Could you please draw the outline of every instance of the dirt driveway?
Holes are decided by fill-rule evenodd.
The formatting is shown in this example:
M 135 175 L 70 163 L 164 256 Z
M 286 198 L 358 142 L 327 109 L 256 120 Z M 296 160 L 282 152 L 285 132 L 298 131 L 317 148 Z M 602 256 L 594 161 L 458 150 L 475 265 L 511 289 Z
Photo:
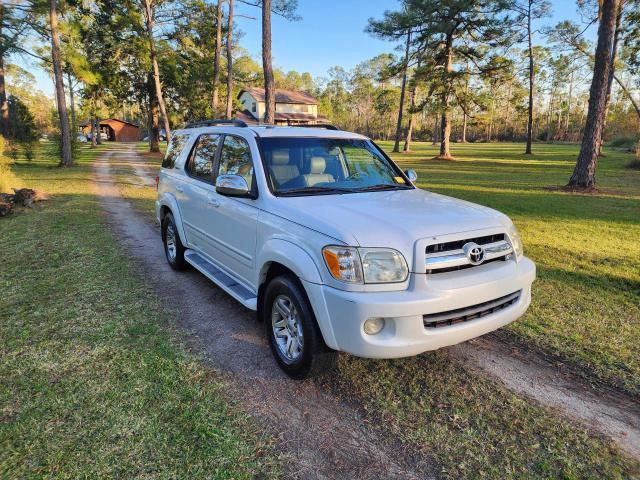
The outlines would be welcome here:
M 231 396 L 266 429 L 278 438 L 284 455 L 291 460 L 286 462 L 288 477 L 311 479 L 336 478 L 434 478 L 437 467 L 432 460 L 408 451 L 369 428 L 357 410 L 311 380 L 300 382 L 290 380 L 281 373 L 272 358 L 260 324 L 256 322 L 254 313 L 245 309 L 196 271 L 174 272 L 165 260 L 158 227 L 136 213 L 128 202 L 121 197 L 112 172 L 111 163 L 129 164 L 140 179 L 140 186 L 149 185 L 153 177 L 142 156 L 136 153 L 134 144 L 119 144 L 95 161 L 96 191 L 107 214 L 108 221 L 124 246 L 166 306 L 175 310 L 178 324 L 187 334 L 192 350 L 203 353 L 204 361 L 230 377 Z M 554 366 L 533 355 L 517 354 L 493 340 L 487 338 L 448 349 L 450 353 L 520 394 L 528 396 L 579 421 L 611 438 L 633 457 L 640 458 L 640 409 L 637 403 L 613 394 L 594 393 L 587 385 L 558 371 Z

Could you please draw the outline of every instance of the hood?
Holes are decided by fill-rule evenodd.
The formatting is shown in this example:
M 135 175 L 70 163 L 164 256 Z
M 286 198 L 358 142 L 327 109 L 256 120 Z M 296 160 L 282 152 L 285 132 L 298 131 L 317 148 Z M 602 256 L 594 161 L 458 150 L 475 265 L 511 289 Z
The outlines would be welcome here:
M 401 251 L 407 260 L 411 261 L 416 240 L 429 237 L 488 228 L 505 226 L 504 215 L 492 209 L 465 201 L 417 189 L 334 195 L 323 195 L 279 198 L 278 214 L 283 217 L 341 241 L 348 245 L 367 247 L 389 247 Z

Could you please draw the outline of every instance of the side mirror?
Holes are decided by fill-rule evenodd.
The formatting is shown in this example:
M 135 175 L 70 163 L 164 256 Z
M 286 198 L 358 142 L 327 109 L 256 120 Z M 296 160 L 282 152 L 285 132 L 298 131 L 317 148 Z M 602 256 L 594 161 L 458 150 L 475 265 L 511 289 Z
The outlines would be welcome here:
M 418 178 L 417 174 L 414 169 L 409 169 L 404 172 L 405 174 L 412 183 L 414 183 L 417 179 Z
M 242 196 L 240 197 L 248 196 L 250 192 L 247 182 L 242 176 L 230 174 L 224 174 L 226 175 L 221 175 L 216 178 L 216 183 L 215 187 L 217 193 L 228 196 Z

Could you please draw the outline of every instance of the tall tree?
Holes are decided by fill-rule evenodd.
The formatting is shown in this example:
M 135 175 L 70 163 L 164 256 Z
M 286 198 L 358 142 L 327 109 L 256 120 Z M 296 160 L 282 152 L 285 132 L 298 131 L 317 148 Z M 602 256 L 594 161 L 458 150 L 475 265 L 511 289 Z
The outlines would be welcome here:
M 607 80 L 607 90 L 605 104 L 603 124 L 598 154 L 602 157 L 602 151 L 607 121 L 607 117 L 611 100 L 612 87 L 614 82 L 616 58 L 617 58 L 618 48 L 622 31 L 621 26 L 621 22 L 623 14 L 624 0 L 620 0 L 620 6 L 616 18 L 615 31 L 609 68 L 609 72 Z
M 383 38 L 412 29 L 416 32 L 412 40 L 415 48 L 427 52 L 421 56 L 426 60 L 422 67 L 415 74 L 431 81 L 436 87 L 433 92 L 440 97 L 441 117 L 440 121 L 441 137 L 439 159 L 453 159 L 450 150 L 450 140 L 452 125 L 452 103 L 454 99 L 456 80 L 461 76 L 469 73 L 456 68 L 462 63 L 467 62 L 478 70 L 482 70 L 485 46 L 499 47 L 507 43 L 509 30 L 506 11 L 512 0 L 404 0 L 402 12 L 385 12 L 383 19 L 378 21 L 370 19 L 368 31 Z
M 65 95 L 61 56 L 60 55 L 60 41 L 58 19 L 58 11 L 57 0 L 50 0 L 49 18 L 51 41 L 51 53 L 53 68 L 56 100 L 61 134 L 61 157 L 59 165 L 62 167 L 68 167 L 73 165 L 72 151 L 71 146 L 71 135 Z
M 402 132 L 402 125 L 404 105 L 405 95 L 407 80 L 407 75 L 409 64 L 409 59 L 411 40 L 411 30 L 409 29 L 406 34 L 406 40 L 405 53 L 402 68 L 402 75 L 400 97 L 398 113 L 393 152 L 400 152 L 400 146 L 399 148 Z
M 158 64 L 158 55 L 154 36 L 156 7 L 156 0 L 140 0 L 145 21 L 146 31 L 148 37 L 150 57 L 152 68 L 155 90 L 159 107 L 163 120 L 166 140 L 169 141 L 171 134 L 170 124 L 162 91 L 162 85 L 160 77 L 160 72 Z
M 603 0 L 602 3 L 594 67 L 589 97 L 589 104 L 587 118 L 581 148 L 574 171 L 567 186 L 573 188 L 594 188 L 596 181 L 595 174 L 601 136 L 604 120 L 607 91 L 607 85 L 611 63 L 616 26 L 616 20 L 620 7 L 620 0 Z
M 265 117 L 264 122 L 267 124 L 275 124 L 275 91 L 273 70 L 272 63 L 272 50 L 271 27 L 271 0 L 262 0 L 262 54 L 265 96 Z
M 528 102 L 527 136 L 525 154 L 530 155 L 532 154 L 534 108 L 535 75 L 535 63 L 533 39 L 534 32 L 533 21 L 549 15 L 551 10 L 551 4 L 546 0 L 521 0 L 514 3 L 513 8 L 517 13 L 516 21 L 524 30 L 527 44 L 528 66 L 529 93 Z
M 228 22 L 228 26 L 226 44 L 227 68 L 227 88 L 226 111 L 225 115 L 227 119 L 231 119 L 233 114 L 233 59 L 232 55 L 233 51 L 233 18 L 234 0 L 229 0 Z
M 218 0 L 216 7 L 216 32 L 214 52 L 213 79 L 213 85 L 212 108 L 215 117 L 218 117 L 219 93 L 220 71 L 220 62 L 222 38 L 222 0 Z
M 5 70 L 8 57 L 15 52 L 30 53 L 22 47 L 22 41 L 32 21 L 33 10 L 27 5 L 19 5 L 4 1 L 0 1 L 0 135 L 7 136 L 9 132 L 9 105 L 6 91 L 5 80 Z

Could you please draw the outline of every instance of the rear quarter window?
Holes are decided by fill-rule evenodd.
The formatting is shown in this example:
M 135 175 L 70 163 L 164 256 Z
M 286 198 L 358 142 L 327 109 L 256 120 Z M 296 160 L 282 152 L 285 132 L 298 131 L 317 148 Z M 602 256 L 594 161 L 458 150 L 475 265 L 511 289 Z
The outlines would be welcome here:
M 179 156 L 183 150 L 187 142 L 189 135 L 185 134 L 177 134 L 173 135 L 169 144 L 162 163 L 162 167 L 170 169 L 175 167 L 176 160 Z

